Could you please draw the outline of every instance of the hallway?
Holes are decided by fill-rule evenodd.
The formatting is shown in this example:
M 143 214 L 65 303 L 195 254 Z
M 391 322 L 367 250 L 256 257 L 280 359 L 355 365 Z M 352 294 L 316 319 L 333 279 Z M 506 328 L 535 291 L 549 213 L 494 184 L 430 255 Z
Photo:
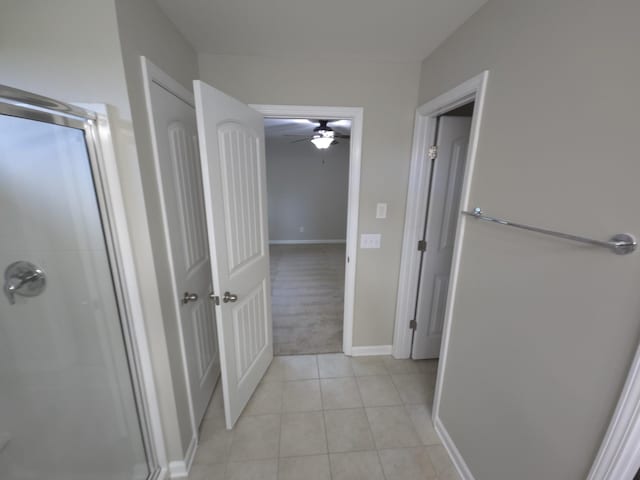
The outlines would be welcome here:
M 189 480 L 450 480 L 458 478 L 453 466 L 432 425 L 430 411 L 436 379 L 437 361 L 396 360 L 391 357 L 347 357 L 341 354 L 276 357 L 233 431 L 225 431 L 221 390 L 217 389 L 201 429 L 200 445 Z

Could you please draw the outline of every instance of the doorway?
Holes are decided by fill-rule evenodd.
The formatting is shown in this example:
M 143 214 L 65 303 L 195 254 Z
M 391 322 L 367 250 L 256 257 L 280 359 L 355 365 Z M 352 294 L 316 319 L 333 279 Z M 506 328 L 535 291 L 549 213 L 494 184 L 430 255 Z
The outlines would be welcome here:
M 411 358 L 416 360 L 427 359 L 438 359 L 440 352 L 446 303 L 449 288 L 452 258 L 456 232 L 456 220 L 459 214 L 460 199 L 465 170 L 471 124 L 474 108 L 474 102 L 470 102 L 436 117 L 435 129 L 428 156 L 430 164 L 429 191 L 422 230 L 422 234 L 418 247 L 420 254 L 419 262 L 420 266 L 418 283 L 416 287 L 414 319 L 410 326 L 413 334 L 411 350 Z M 415 335 L 419 329 L 421 334 Z
M 433 358 L 429 363 L 433 368 L 434 375 L 430 379 L 430 385 L 434 390 L 431 412 L 434 427 L 462 478 L 472 476 L 440 419 L 439 410 L 442 387 L 446 376 L 447 356 L 453 318 L 452 300 L 455 296 L 461 248 L 465 231 L 464 215 L 459 212 L 468 209 L 470 184 L 474 168 L 489 72 L 484 71 L 416 109 L 416 114 L 404 232 L 393 347 L 393 357 L 410 359 L 416 346 L 416 356 L 425 354 L 417 349 L 435 344 L 434 353 L 419 358 Z M 427 297 L 433 297 L 438 269 L 429 270 L 431 290 L 421 288 L 429 294 L 422 296 L 424 304 L 418 313 L 420 303 L 419 286 L 426 284 L 426 268 L 438 264 L 446 265 L 447 269 L 439 284 L 448 290 L 437 295 L 439 302 L 427 304 Z M 439 328 L 430 330 L 423 317 L 422 329 L 418 317 L 423 312 L 442 323 L 432 322 Z M 434 246 L 434 255 L 450 249 L 446 256 L 430 263 L 426 254 Z M 453 174 L 449 171 L 455 163 L 464 173 Z M 437 217 L 433 212 L 436 204 L 440 204 Z M 439 160 L 446 167 L 441 170 L 436 166 Z M 437 181 L 439 169 L 444 180 Z M 437 194 L 438 188 L 450 194 Z M 429 226 L 436 228 L 432 233 Z
M 342 168 L 347 166 L 346 223 L 343 237 L 337 233 L 328 234 L 333 238 L 318 238 L 308 230 L 309 226 L 296 221 L 290 224 L 290 234 L 297 234 L 297 243 L 302 240 L 314 242 L 293 244 L 304 258 L 305 250 L 312 250 L 316 244 L 323 246 L 316 249 L 314 262 L 323 262 L 334 278 L 343 277 L 342 283 L 332 286 L 334 303 L 333 323 L 335 328 L 331 344 L 322 351 L 310 344 L 290 354 L 301 352 L 309 353 L 342 352 L 350 356 L 352 352 L 355 287 L 355 269 L 356 265 L 361 153 L 363 112 L 363 108 L 351 107 L 299 106 L 285 105 L 249 105 L 264 116 L 268 131 L 270 122 L 275 126 L 279 120 L 293 127 L 292 132 L 286 135 L 302 135 L 297 137 L 284 137 L 297 142 L 291 145 L 305 144 L 306 149 L 312 146 L 310 141 L 315 129 L 321 126 L 319 120 L 326 121 L 328 126 L 339 134 L 347 135 L 351 138 L 335 138 L 340 142 L 328 148 L 339 147 L 349 152 L 342 151 Z M 272 262 L 276 269 L 281 265 L 279 251 L 286 251 L 290 244 L 276 242 L 289 239 L 274 236 L 270 248 L 273 255 Z M 341 166 L 330 162 L 329 157 L 320 155 L 316 154 L 310 161 L 316 160 L 314 165 L 318 171 L 329 171 L 332 167 Z M 322 345 L 322 339 L 330 335 L 318 335 L 317 338 Z M 276 295 L 281 292 L 274 291 L 274 309 L 277 301 Z M 331 240 L 332 242 L 317 243 L 316 240 Z M 335 313 L 340 307 L 342 303 L 342 313 Z M 271 215 L 272 202 L 270 197 L 269 209 Z M 276 232 L 270 228 L 270 237 Z M 267 144 L 267 157 L 269 157 L 269 148 Z M 329 332 L 331 328 L 324 328 L 325 332 Z M 267 164 L 267 176 L 270 168 Z M 277 320 L 274 314 L 274 325 Z M 342 333 L 338 330 L 342 326 Z M 304 231 L 300 232 L 302 226 Z
M 345 276 L 351 120 L 345 119 L 268 118 L 264 119 L 268 205 L 274 355 L 293 355 L 343 352 L 344 285 Z

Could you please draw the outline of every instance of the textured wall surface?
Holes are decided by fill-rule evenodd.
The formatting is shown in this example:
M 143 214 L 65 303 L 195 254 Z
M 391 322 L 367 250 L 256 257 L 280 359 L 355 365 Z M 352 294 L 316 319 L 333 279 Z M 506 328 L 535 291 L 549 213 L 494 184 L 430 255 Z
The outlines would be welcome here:
M 266 143 L 267 175 L 267 184 L 269 211 L 269 241 L 288 240 L 346 240 L 348 179 L 349 173 L 349 141 L 343 140 L 326 150 L 319 150 L 309 142 L 291 143 L 291 139 L 267 138 Z M 300 226 L 305 230 L 300 232 Z

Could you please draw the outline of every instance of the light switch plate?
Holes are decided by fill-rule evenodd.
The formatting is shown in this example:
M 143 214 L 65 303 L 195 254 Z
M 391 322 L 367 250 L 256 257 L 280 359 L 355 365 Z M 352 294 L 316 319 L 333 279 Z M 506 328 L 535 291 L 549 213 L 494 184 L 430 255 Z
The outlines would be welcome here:
M 362 234 L 361 237 L 360 248 L 365 249 L 376 249 L 381 247 L 381 234 Z
M 387 204 L 385 203 L 377 203 L 376 212 L 376 218 L 378 219 L 382 219 L 386 218 L 387 214 Z

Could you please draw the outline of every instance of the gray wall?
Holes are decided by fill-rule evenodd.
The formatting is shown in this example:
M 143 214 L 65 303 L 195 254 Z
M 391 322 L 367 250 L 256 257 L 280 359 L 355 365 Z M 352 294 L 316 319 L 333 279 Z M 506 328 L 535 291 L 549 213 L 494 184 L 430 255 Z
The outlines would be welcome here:
M 161 331 L 165 340 L 168 369 L 157 369 L 156 376 L 165 378 L 162 382 L 165 387 L 159 401 L 166 412 L 165 436 L 171 459 L 183 459 L 193 435 L 190 418 L 187 385 L 181 353 L 181 344 L 178 328 L 179 321 L 175 314 L 175 297 L 171 287 L 171 275 L 168 262 L 168 246 L 165 241 L 160 202 L 145 99 L 140 56 L 144 55 L 153 63 L 187 88 L 192 91 L 192 81 L 198 77 L 197 55 L 190 45 L 161 11 L 153 0 L 115 0 L 126 83 L 130 101 L 135 142 L 150 236 L 150 243 L 135 253 L 149 276 L 154 275 L 157 282 L 152 318 L 157 319 L 158 325 L 149 333 L 152 337 Z
M 392 341 L 404 219 L 413 120 L 416 106 L 420 63 L 384 63 L 332 62 L 301 59 L 232 56 L 199 54 L 199 66 L 201 79 L 246 103 L 364 107 L 364 121 L 359 222 L 358 233 L 382 233 L 382 249 L 359 250 L 357 257 L 354 332 L 354 346 L 390 345 Z M 388 218 L 380 221 L 374 217 L 377 202 L 388 202 Z
M 452 331 L 441 405 L 442 421 L 477 480 L 576 480 L 585 478 L 610 420 L 640 336 L 640 253 L 623 256 L 489 224 L 467 221 L 453 314 Z M 638 54 L 640 3 L 635 0 L 491 0 L 423 63 L 419 102 L 423 103 L 486 69 L 491 70 L 476 163 L 469 206 L 481 206 L 487 213 L 564 231 L 607 239 L 612 233 L 627 231 L 640 235 L 640 217 L 637 212 L 640 159 L 638 155 L 640 62 Z
M 176 369 L 175 354 L 169 354 L 176 351 L 175 325 L 171 328 L 172 317 L 166 318 L 160 299 L 166 291 L 158 282 L 158 274 L 163 273 L 161 261 L 154 262 L 154 254 L 160 257 L 157 250 L 150 250 L 151 239 L 158 236 L 151 228 L 147 212 L 152 216 L 157 208 L 148 179 L 148 137 L 141 119 L 145 116 L 136 56 L 143 53 L 186 85 L 189 79 L 198 76 L 195 55 L 151 1 L 119 2 L 105 0 L 58 0 L 51 2 L 36 0 L 9 0 L 4 2 L 0 19 L 0 83 L 46 95 L 68 102 L 105 103 L 111 105 L 115 124 L 114 141 L 134 252 L 161 411 L 168 449 L 169 460 L 183 460 L 186 446 L 185 413 L 186 386 L 181 371 Z
M 308 141 L 304 142 L 291 143 L 291 139 L 267 138 L 265 143 L 267 166 L 267 184 L 269 215 L 269 241 L 286 240 L 346 240 L 349 162 L 349 141 L 343 140 L 326 150 L 319 150 Z M 304 232 L 298 231 L 302 225 Z

